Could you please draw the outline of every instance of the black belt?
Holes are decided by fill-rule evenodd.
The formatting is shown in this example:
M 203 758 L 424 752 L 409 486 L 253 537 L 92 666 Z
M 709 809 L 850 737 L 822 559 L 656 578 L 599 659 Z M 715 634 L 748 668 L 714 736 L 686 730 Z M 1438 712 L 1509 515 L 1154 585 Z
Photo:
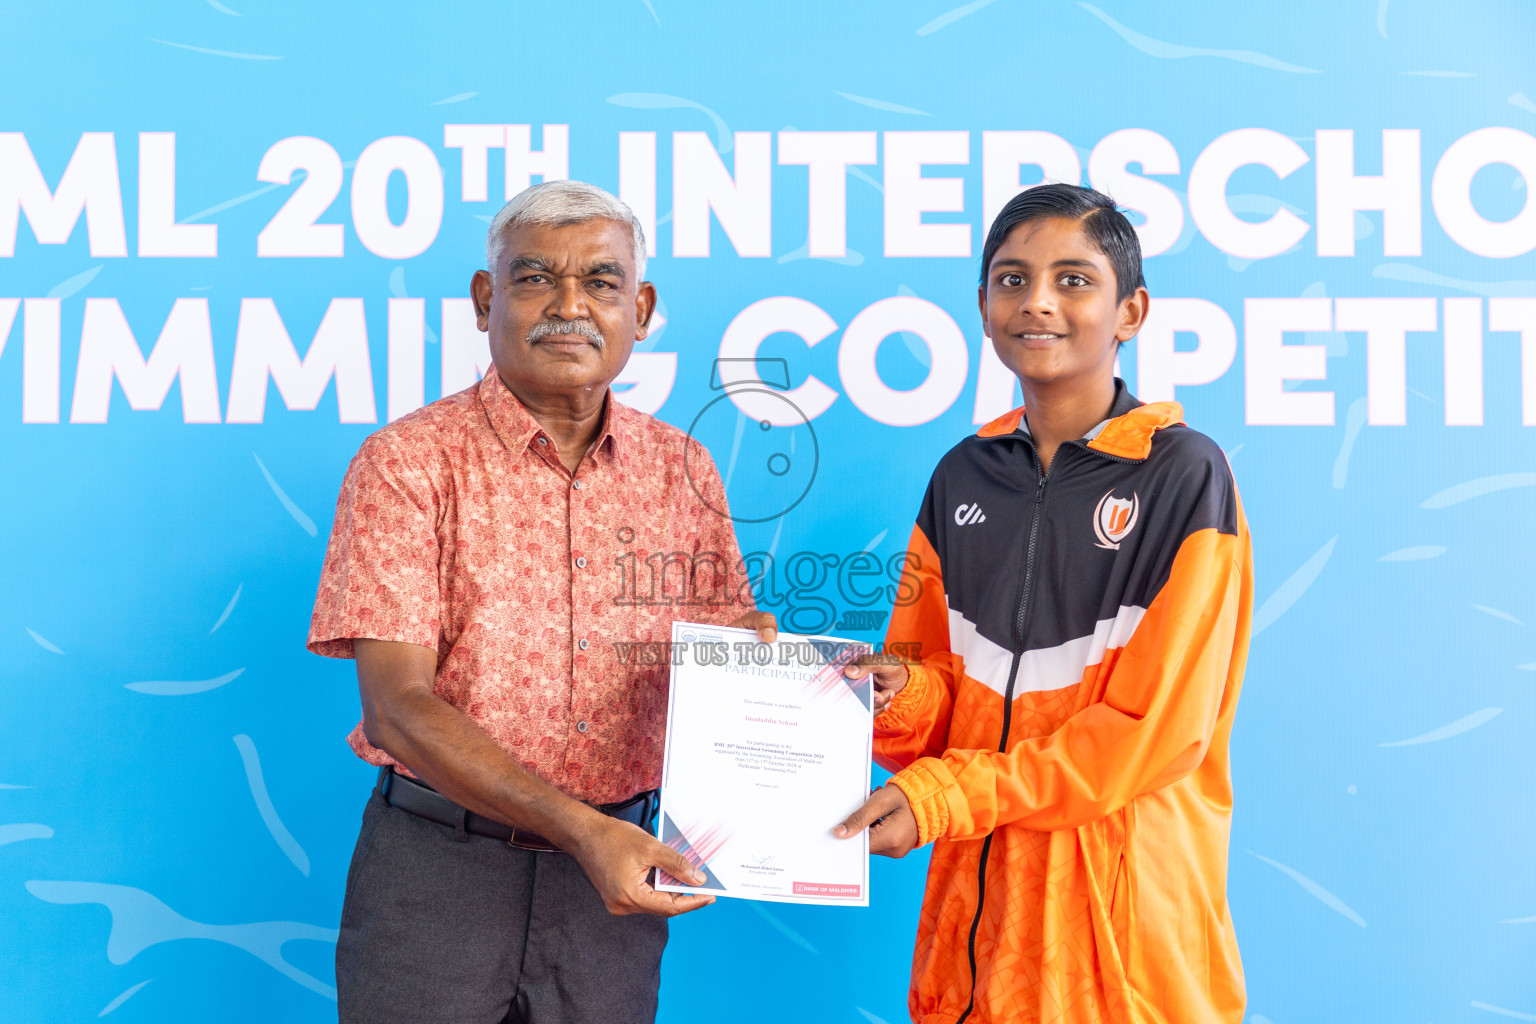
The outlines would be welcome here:
M 378 791 L 388 805 L 445 826 L 504 842 L 516 848 L 540 852 L 560 852 L 560 848 L 546 839 L 526 830 L 518 829 L 468 810 L 424 783 L 387 768 L 381 769 Z M 597 811 L 649 830 L 659 805 L 657 790 L 649 790 L 621 803 L 596 806 Z

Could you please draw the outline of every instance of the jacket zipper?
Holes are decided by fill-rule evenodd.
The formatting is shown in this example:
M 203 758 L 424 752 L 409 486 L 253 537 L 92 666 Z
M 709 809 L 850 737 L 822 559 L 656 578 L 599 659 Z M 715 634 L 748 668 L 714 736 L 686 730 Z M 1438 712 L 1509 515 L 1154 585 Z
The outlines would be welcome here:
M 1021 661 L 1031 593 L 1039 526 L 1047 477 L 1041 466 L 1036 452 L 1037 481 L 1025 559 L 1024 576 L 1015 620 L 1015 645 L 1004 699 L 1003 720 L 998 751 L 1006 753 L 1010 730 L 1013 695 Z M 968 940 L 968 957 L 971 979 L 969 1002 L 955 1024 L 964 1024 L 973 1010 L 976 988 L 976 939 L 984 907 L 986 883 L 986 871 L 994 833 L 989 833 L 984 840 L 977 871 L 977 905 Z

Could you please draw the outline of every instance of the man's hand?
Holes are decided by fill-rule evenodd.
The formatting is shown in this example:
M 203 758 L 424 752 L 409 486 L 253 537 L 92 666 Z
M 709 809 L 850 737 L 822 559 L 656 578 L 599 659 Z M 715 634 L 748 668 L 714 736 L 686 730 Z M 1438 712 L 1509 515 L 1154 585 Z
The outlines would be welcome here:
M 745 614 L 730 624 L 731 628 L 739 628 L 752 629 L 756 631 L 760 642 L 771 643 L 777 639 L 777 627 L 775 615 L 771 612 L 756 611 Z
M 671 917 L 714 903 L 714 895 L 680 894 L 657 891 L 648 880 L 653 868 L 665 871 L 686 884 L 703 884 L 705 876 L 694 868 L 682 855 L 635 825 L 594 812 L 571 850 L 611 914 L 618 916 L 640 913 Z
M 851 680 L 857 680 L 869 675 L 873 684 L 873 711 L 877 715 L 885 710 L 894 696 L 906 685 L 910 675 L 908 667 L 901 659 L 889 654 L 870 654 L 860 658 L 846 669 L 844 674 Z
M 874 792 L 862 806 L 833 830 L 837 838 L 851 838 L 868 827 L 870 853 L 900 859 L 916 847 L 919 836 L 918 827 L 908 799 L 899 787 L 888 784 Z
M 713 895 L 659 892 L 648 880 L 653 869 L 664 871 L 686 884 L 702 885 L 706 877 L 679 853 L 636 826 L 600 815 L 601 820 L 592 822 L 571 851 L 598 892 L 610 913 L 617 915 L 645 913 L 671 917 L 714 903 Z M 730 623 L 731 627 L 755 630 L 761 643 L 771 643 L 777 639 L 777 619 L 771 612 L 753 611 Z

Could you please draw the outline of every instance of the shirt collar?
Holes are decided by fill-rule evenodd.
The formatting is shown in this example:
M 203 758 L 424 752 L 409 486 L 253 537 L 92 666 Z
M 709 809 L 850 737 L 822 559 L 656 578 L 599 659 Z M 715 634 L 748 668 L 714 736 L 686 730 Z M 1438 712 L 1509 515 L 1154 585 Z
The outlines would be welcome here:
M 1113 421 L 1143 405 L 1129 391 L 1123 380 L 1117 377 L 1114 382 L 1115 391 L 1109 416 L 1085 433 L 1080 440 L 1093 442 Z M 978 431 L 978 436 L 985 438 L 1004 436 L 1014 432 L 1033 439 L 1025 417 L 1025 408 L 1019 407 L 987 424 Z
M 521 453 L 541 439 L 549 437 L 535 418 L 517 398 L 492 366 L 478 385 L 478 397 L 497 436 L 509 451 Z M 615 399 L 611 389 L 606 389 L 603 415 L 597 439 L 590 450 L 594 457 L 613 458 L 622 446 L 620 438 L 628 435 L 632 411 Z
M 1111 421 L 1111 417 L 1101 421 L 1085 433 L 1080 440 L 1091 441 L 1098 437 L 1099 435 Z M 1022 435 L 1032 437 L 1032 433 L 1029 428 L 1027 421 L 1021 417 L 1017 429 Z

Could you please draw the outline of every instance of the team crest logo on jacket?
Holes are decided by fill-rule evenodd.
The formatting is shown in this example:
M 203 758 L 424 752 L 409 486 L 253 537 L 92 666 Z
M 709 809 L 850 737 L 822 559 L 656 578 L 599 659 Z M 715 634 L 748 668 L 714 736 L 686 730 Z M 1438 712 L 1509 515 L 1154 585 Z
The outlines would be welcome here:
M 1129 500 L 1114 498 L 1112 489 L 1100 498 L 1095 510 L 1093 524 L 1098 540 L 1096 546 L 1108 550 L 1119 550 L 1121 540 L 1135 527 L 1139 512 L 1139 499 L 1135 491 Z

